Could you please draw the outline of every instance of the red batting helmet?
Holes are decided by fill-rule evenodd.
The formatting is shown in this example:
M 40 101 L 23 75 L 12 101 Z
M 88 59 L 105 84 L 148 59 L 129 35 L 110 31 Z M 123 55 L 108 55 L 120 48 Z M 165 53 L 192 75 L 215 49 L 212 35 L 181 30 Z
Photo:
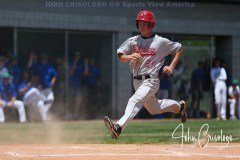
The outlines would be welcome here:
M 145 10 L 140 12 L 139 13 L 137 16 L 136 21 L 144 21 L 152 23 L 155 23 L 155 18 L 154 14 L 150 11 Z
M 140 12 L 139 13 L 137 16 L 136 21 L 136 25 L 138 29 L 138 21 L 144 21 L 149 22 L 149 28 L 153 28 L 155 23 L 155 18 L 154 14 L 150 11 L 145 10 Z

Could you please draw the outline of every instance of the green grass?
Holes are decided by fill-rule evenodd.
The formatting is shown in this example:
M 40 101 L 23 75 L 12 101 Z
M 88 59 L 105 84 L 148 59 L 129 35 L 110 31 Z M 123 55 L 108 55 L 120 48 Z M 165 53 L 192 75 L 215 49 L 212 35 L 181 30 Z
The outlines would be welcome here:
M 178 120 L 142 120 L 140 121 L 132 121 L 126 129 L 122 134 L 119 140 L 115 140 L 111 139 L 109 134 L 102 121 L 92 121 L 70 122 L 54 122 L 45 124 L 41 123 L 27 123 L 23 124 L 15 123 L 5 123 L 0 125 L 0 144 L 69 144 L 87 143 L 102 144 L 108 143 L 115 144 L 158 144 L 181 143 L 181 139 L 173 139 L 172 134 L 175 128 L 180 124 Z M 200 129 L 204 124 L 209 124 L 209 134 L 221 135 L 221 128 L 224 135 L 231 135 L 235 138 L 239 138 L 239 139 L 233 142 L 240 142 L 240 125 L 240 121 L 226 121 L 204 120 L 191 120 L 184 124 L 184 135 L 186 135 L 189 127 L 190 131 L 190 135 L 197 137 Z M 179 136 L 181 133 L 180 127 L 176 132 L 175 136 Z

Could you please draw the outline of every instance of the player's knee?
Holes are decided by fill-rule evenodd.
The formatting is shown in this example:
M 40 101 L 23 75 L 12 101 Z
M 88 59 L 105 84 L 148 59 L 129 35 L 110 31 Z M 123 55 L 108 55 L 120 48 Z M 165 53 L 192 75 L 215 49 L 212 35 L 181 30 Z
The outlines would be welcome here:
M 162 114 L 162 112 L 161 111 L 153 110 L 148 110 L 148 111 L 151 115 Z
M 149 109 L 145 107 L 149 113 L 149 114 L 154 115 L 158 114 L 155 112 L 157 111 L 155 111 L 151 109 Z
M 16 104 L 17 108 L 24 108 L 24 103 L 20 101 L 19 100 Z
M 151 115 L 155 115 L 155 113 L 153 111 L 149 110 L 148 111 Z
M 41 101 L 38 101 L 36 106 L 39 107 L 40 107 L 44 106 L 44 102 L 40 100 Z

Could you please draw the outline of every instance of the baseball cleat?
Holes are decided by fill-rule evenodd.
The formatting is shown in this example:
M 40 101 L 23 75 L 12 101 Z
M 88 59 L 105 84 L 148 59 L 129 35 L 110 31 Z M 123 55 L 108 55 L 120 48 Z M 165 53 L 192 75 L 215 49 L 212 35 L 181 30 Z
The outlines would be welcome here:
M 236 120 L 237 119 L 236 116 L 232 116 L 231 115 L 230 120 Z
M 180 114 L 180 118 L 182 123 L 185 123 L 187 119 L 186 106 L 186 102 L 183 100 L 182 99 L 179 103 L 181 106 L 179 114 Z
M 111 137 L 114 139 L 118 139 L 120 134 L 121 134 L 121 127 L 117 124 L 116 124 L 113 122 L 111 120 L 108 116 L 105 116 L 104 119 L 105 126 L 107 127 L 111 134 Z

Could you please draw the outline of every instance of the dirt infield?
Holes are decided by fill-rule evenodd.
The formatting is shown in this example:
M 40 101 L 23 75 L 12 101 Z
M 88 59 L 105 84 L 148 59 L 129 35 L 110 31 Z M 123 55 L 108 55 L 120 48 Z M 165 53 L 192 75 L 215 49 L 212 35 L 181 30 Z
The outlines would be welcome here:
M 219 144 L 214 145 L 212 144 L 205 148 L 201 148 L 196 145 L 191 144 L 182 146 L 177 144 L 171 145 L 131 145 L 97 144 L 86 144 L 58 145 L 0 145 L 0 159 L 3 160 L 25 159 L 30 160 L 40 160 L 44 159 L 57 160 L 76 160 L 80 159 L 95 160 L 102 160 L 106 159 L 117 160 L 157 160 L 177 160 L 181 159 L 188 160 L 195 160 L 206 159 L 211 160 L 240 159 L 240 144 L 234 143 L 225 148 L 221 148 Z

